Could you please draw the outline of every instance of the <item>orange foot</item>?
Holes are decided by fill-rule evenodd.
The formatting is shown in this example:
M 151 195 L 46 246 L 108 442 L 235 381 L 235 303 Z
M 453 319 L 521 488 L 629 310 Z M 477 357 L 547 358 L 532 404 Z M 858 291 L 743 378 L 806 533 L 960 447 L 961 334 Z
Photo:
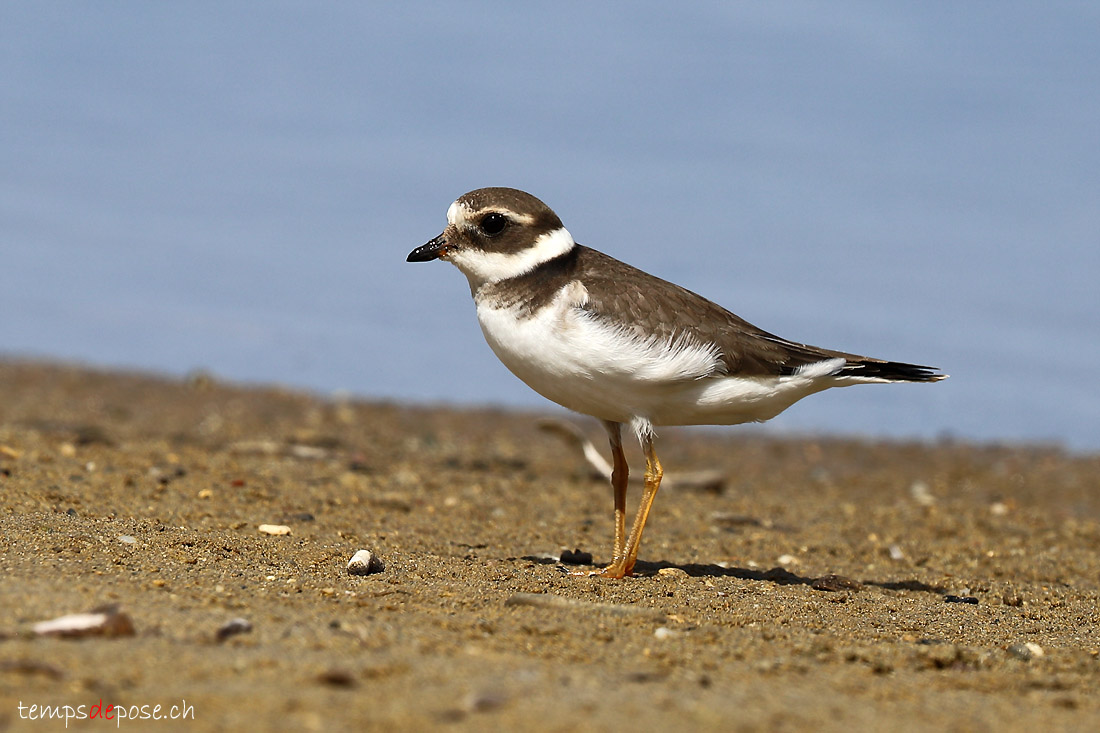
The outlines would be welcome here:
M 606 567 L 600 570 L 580 571 L 572 571 L 568 574 L 574 576 L 591 577 L 595 576 L 607 578 L 619 579 L 633 575 L 633 562 L 628 566 L 625 560 L 620 560 L 612 563 Z

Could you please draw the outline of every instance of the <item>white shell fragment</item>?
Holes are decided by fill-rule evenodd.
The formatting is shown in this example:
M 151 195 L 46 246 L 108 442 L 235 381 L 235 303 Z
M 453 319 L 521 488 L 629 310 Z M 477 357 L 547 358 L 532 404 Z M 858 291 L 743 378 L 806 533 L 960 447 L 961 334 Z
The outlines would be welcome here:
M 90 612 L 67 615 L 34 624 L 33 629 L 35 634 L 45 636 L 56 636 L 68 638 L 76 638 L 90 636 L 132 636 L 135 632 L 133 623 L 129 616 L 113 606 L 94 610 Z
M 275 536 L 285 536 L 291 534 L 291 527 L 284 525 L 260 524 L 258 528 L 259 533 Z
M 384 564 L 380 558 L 369 551 L 365 549 L 360 549 L 352 557 L 347 566 L 347 571 L 349 575 L 364 576 L 384 571 Z

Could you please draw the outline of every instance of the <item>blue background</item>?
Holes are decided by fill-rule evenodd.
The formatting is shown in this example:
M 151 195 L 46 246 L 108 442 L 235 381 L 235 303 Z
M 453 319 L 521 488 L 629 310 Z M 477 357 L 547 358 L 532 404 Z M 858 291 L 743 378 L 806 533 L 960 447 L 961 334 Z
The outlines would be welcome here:
M 1076 449 L 1100 450 L 1100 6 L 1089 2 L 1000 2 L 661 3 L 294 3 L 4 2 L 0 14 L 0 352 L 179 373 L 202 367 L 224 377 L 418 402 L 546 404 L 499 365 L 480 336 L 464 277 L 446 264 L 406 265 L 405 254 L 443 229 L 446 206 L 463 191 L 487 185 L 523 187 L 553 206 L 578 240 L 703 294 L 772 332 L 818 345 L 939 366 L 953 377 L 940 385 L 840 389 L 804 400 L 767 429 L 903 437 L 1056 441 Z

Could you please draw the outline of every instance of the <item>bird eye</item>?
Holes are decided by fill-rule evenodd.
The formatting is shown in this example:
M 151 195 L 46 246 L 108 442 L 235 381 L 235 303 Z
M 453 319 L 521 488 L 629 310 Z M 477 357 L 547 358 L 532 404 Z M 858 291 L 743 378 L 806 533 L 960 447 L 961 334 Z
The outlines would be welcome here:
M 483 217 L 480 222 L 480 228 L 485 235 L 492 237 L 500 234 L 506 227 L 508 223 L 508 218 L 502 214 L 495 212 L 490 212 Z

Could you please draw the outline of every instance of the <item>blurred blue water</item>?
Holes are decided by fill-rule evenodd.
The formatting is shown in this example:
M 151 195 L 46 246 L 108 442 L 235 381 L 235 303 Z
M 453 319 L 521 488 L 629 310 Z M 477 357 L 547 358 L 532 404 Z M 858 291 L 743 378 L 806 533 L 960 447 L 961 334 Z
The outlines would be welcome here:
M 1100 10 L 1092 3 L 992 3 L 554 3 L 265 4 L 181 3 L 3 3 L 0 18 L 0 351 L 182 373 L 201 367 L 223 376 L 393 399 L 538 406 L 544 403 L 502 368 L 482 341 L 464 278 L 446 264 L 407 265 L 406 252 L 439 232 L 449 201 L 475 186 L 506 185 L 528 189 L 554 207 L 578 240 L 706 295 L 771 331 L 819 345 L 940 366 L 953 376 L 940 385 L 831 391 L 802 402 L 772 423 L 772 429 L 903 436 L 1056 441 L 1077 449 L 1100 450 L 1100 390 L 1092 374 L 1100 354 Z

